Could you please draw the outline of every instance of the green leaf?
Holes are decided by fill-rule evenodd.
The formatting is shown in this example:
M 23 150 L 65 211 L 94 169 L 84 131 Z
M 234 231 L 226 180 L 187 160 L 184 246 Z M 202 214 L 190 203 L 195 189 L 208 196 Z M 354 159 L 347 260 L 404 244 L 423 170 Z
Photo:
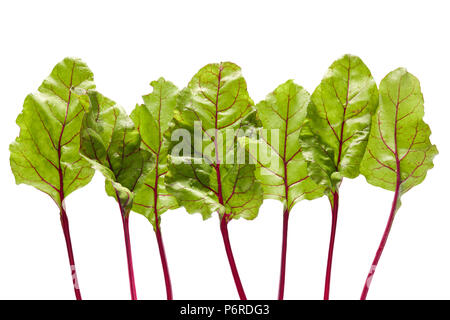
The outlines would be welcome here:
M 218 211 L 219 215 L 237 219 L 241 217 L 251 219 L 256 217 L 263 199 L 262 190 L 254 175 L 255 165 L 248 162 L 244 149 L 239 147 L 237 140 L 238 136 L 245 134 L 244 130 L 250 129 L 256 124 L 255 109 L 247 91 L 247 86 L 238 66 L 229 62 L 210 64 L 202 68 L 192 79 L 186 88 L 180 93 L 171 130 L 171 140 L 169 158 L 169 172 L 166 178 L 166 184 L 168 189 L 186 209 L 190 213 L 200 212 L 204 219 L 209 218 L 214 211 Z
M 345 55 L 333 63 L 318 87 L 314 91 L 311 98 L 312 102 L 308 109 L 308 118 L 302 131 L 300 140 L 302 145 L 304 155 L 307 160 L 311 178 L 318 183 L 326 186 L 331 190 L 335 190 L 344 177 L 353 178 L 358 177 L 360 164 L 365 151 L 370 130 L 371 118 L 378 104 L 378 92 L 376 84 L 369 70 L 359 57 L 349 55 Z
M 79 153 L 81 121 L 88 107 L 87 98 L 77 94 L 94 88 L 93 75 L 85 63 L 78 59 L 72 58 L 66 58 L 56 65 L 50 75 L 40 86 L 37 93 L 29 94 L 24 101 L 23 110 L 16 121 L 20 128 L 20 134 L 10 146 L 10 164 L 17 184 L 24 183 L 32 186 L 48 194 L 57 204 L 62 209 L 64 198 L 74 191 L 89 183 L 94 173 L 88 162 L 83 159 Z
M 252 157 L 257 163 L 256 177 L 262 185 L 265 198 L 278 199 L 290 211 L 297 202 L 306 199 L 311 200 L 324 195 L 324 187 L 316 184 L 308 175 L 307 164 L 302 154 L 299 140 L 300 130 L 307 114 L 307 108 L 310 101 L 310 94 L 302 87 L 290 80 L 279 86 L 262 101 L 256 105 L 258 116 L 264 128 L 258 130 L 258 139 L 244 138 L 247 149 Z
M 107 194 L 115 198 L 128 215 L 132 205 L 134 196 L 133 192 L 139 185 L 142 181 L 141 176 L 147 169 L 151 162 L 150 154 L 141 148 L 141 139 L 139 133 L 134 124 L 123 109 L 114 102 L 95 91 L 89 91 L 90 108 L 83 118 L 81 133 L 81 146 L 80 151 L 95 169 L 99 170 L 105 177 L 105 186 Z
M 170 82 L 162 78 L 150 83 L 153 88 L 153 92 L 143 97 L 144 105 L 137 105 L 131 116 L 141 136 L 142 142 L 141 147 L 150 152 L 155 160 L 149 168 L 144 172 L 143 183 L 135 191 L 135 198 L 133 206 L 133 210 L 147 217 L 150 222 L 155 226 L 160 223 L 159 216 L 168 210 L 177 208 L 178 204 L 175 197 L 166 191 L 165 182 L 165 177 L 168 171 L 168 165 L 167 160 L 169 143 L 164 136 L 174 115 L 178 90 L 176 86 Z
M 380 83 L 380 103 L 373 119 L 371 133 L 365 155 L 361 164 L 361 172 L 370 184 L 381 187 L 394 192 L 398 181 L 400 189 L 400 194 L 404 194 L 413 187 L 421 183 L 425 178 L 427 171 L 433 167 L 433 157 L 439 153 L 436 146 L 431 144 L 429 137 L 431 133 L 429 126 L 423 121 L 424 109 L 424 103 L 419 80 L 403 68 L 399 68 L 388 74 Z

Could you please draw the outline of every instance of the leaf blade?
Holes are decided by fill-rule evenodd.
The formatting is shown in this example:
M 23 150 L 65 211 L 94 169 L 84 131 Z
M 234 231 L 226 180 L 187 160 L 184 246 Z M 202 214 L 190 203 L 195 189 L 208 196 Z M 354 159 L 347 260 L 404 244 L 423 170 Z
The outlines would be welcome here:
M 301 141 L 310 169 L 312 178 L 318 183 L 325 185 L 331 190 L 335 189 L 341 181 L 343 177 L 354 178 L 359 175 L 359 168 L 367 143 L 371 121 L 371 117 L 375 110 L 378 103 L 378 89 L 369 70 L 359 57 L 349 55 L 345 55 L 333 63 L 320 84 L 311 96 L 312 102 L 308 110 L 308 119 L 301 135 Z
M 178 88 L 170 82 L 162 78 L 150 83 L 153 88 L 153 92 L 143 97 L 145 104 L 136 106 L 131 115 L 131 118 L 134 122 L 141 136 L 142 143 L 142 147 L 153 154 L 155 161 L 144 173 L 143 182 L 135 192 L 135 200 L 133 206 L 133 210 L 147 217 L 154 227 L 160 222 L 159 216 L 170 209 L 176 209 L 178 205 L 176 198 L 167 191 L 165 187 L 165 177 L 168 171 L 167 156 L 168 158 L 168 142 L 164 134 L 167 130 L 172 119 L 176 105 L 176 101 L 178 93 Z
M 424 110 L 424 103 L 419 80 L 403 68 L 398 68 L 387 75 L 380 83 L 380 103 L 373 120 L 371 133 L 365 155 L 361 165 L 361 172 L 370 184 L 381 187 L 388 190 L 395 191 L 398 177 L 400 181 L 400 194 L 404 194 L 413 187 L 421 183 L 425 178 L 427 171 L 433 167 L 433 157 L 438 154 L 437 147 L 430 142 L 431 129 L 423 120 Z
M 85 115 L 83 119 L 81 134 L 81 145 L 80 152 L 92 165 L 96 169 L 100 171 L 105 177 L 105 187 L 107 194 L 115 198 L 121 204 L 128 214 L 133 202 L 134 190 L 141 181 L 142 175 L 149 163 L 150 154 L 140 148 L 141 142 L 139 134 L 133 123 L 124 110 L 113 101 L 107 98 L 95 91 L 88 91 L 91 108 Z
M 324 188 L 313 182 L 308 175 L 307 164 L 302 154 L 299 139 L 301 129 L 307 114 L 307 107 L 310 102 L 310 96 L 304 88 L 296 84 L 291 79 L 279 86 L 262 101 L 256 105 L 257 113 L 262 125 L 258 133 L 259 139 L 244 138 L 244 142 L 251 155 L 257 162 L 256 175 L 264 190 L 264 197 L 281 201 L 285 207 L 290 211 L 296 203 L 304 199 L 312 200 L 323 195 Z M 267 154 L 271 155 L 266 159 Z
M 66 58 L 56 65 L 49 76 L 43 82 L 36 93 L 28 95 L 24 102 L 24 107 L 16 122 L 21 129 L 20 134 L 10 146 L 11 157 L 10 158 L 11 168 L 15 176 L 17 184 L 23 183 L 31 185 L 46 193 L 61 207 L 66 196 L 89 183 L 94 173 L 90 166 L 79 154 L 79 136 L 82 118 L 88 106 L 87 100 L 76 93 L 80 91 L 85 91 L 94 88 L 93 75 L 85 63 L 75 58 Z
M 262 202 L 262 191 L 261 187 L 254 177 L 254 165 L 246 163 L 237 163 L 238 151 L 237 135 L 238 129 L 242 129 L 252 125 L 255 120 L 255 113 L 252 101 L 248 94 L 246 83 L 238 66 L 229 62 L 217 64 L 210 64 L 204 67 L 192 78 L 187 87 L 180 93 L 174 118 L 174 124 L 171 131 L 172 135 L 169 160 L 169 172 L 166 179 L 166 184 L 169 191 L 174 194 L 180 204 L 190 213 L 200 212 L 204 219 L 208 219 L 215 210 L 221 215 L 227 214 L 230 218 L 240 218 L 251 219 L 255 218 Z M 187 137 L 177 136 L 176 130 L 185 130 Z M 181 144 L 184 155 L 176 152 Z M 182 143 L 176 143 L 178 137 L 182 137 Z M 195 138 L 196 134 L 200 134 L 200 142 Z M 226 143 L 231 141 L 230 146 Z

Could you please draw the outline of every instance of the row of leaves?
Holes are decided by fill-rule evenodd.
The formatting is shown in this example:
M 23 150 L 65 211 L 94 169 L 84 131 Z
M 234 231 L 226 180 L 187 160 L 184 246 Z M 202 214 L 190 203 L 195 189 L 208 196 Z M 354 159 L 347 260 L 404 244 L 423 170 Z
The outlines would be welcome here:
M 20 127 L 20 135 L 11 146 L 11 167 L 17 183 L 27 183 L 46 193 L 64 210 L 64 199 L 71 193 L 89 183 L 96 169 L 104 175 L 106 192 L 118 201 L 126 217 L 132 210 L 144 215 L 158 230 L 162 213 L 182 206 L 190 213 L 200 212 L 205 219 L 216 211 L 227 222 L 236 218 L 254 219 L 265 197 L 282 201 L 287 215 L 296 203 L 304 199 L 310 200 L 327 195 L 333 203 L 344 177 L 355 179 L 361 172 L 370 184 L 403 194 L 424 180 L 427 170 L 432 168 L 437 149 L 429 140 L 430 130 L 423 120 L 423 99 L 418 79 L 401 67 L 391 72 L 381 81 L 378 88 L 368 68 L 357 56 L 345 55 L 333 63 L 319 85 L 311 95 L 302 87 L 290 80 L 280 85 L 262 101 L 255 105 L 248 93 L 246 83 L 238 66 L 229 62 L 208 65 L 199 70 L 185 88 L 179 91 L 175 85 L 161 78 L 151 83 L 154 90 L 143 98 L 144 103 L 136 106 L 130 116 L 118 105 L 95 90 L 92 73 L 83 61 L 67 57 L 57 65 L 36 92 L 27 96 L 17 122 Z M 200 144 L 190 140 L 182 146 L 184 153 L 176 156 L 180 143 L 174 136 L 175 130 L 181 128 L 193 134 L 201 132 L 203 139 Z M 248 160 L 238 164 L 226 157 L 237 157 L 240 146 L 244 146 Z M 258 136 L 239 137 L 235 132 L 252 127 Z M 232 144 L 219 144 L 220 138 Z

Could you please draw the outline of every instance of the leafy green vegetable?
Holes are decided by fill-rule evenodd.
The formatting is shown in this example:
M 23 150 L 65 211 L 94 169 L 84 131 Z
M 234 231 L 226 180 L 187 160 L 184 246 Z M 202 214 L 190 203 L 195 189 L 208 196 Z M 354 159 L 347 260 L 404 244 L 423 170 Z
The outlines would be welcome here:
M 332 257 L 337 220 L 339 197 L 338 189 L 343 177 L 354 178 L 359 175 L 359 166 L 365 151 L 370 130 L 371 118 L 378 104 L 378 92 L 376 84 L 369 70 L 359 57 L 345 55 L 333 63 L 318 87 L 314 91 L 311 98 L 312 102 L 308 109 L 308 118 L 301 132 L 300 139 L 304 156 L 308 162 L 308 171 L 311 178 L 316 182 L 327 187 L 332 209 L 332 222 L 329 252 L 325 285 L 324 299 L 328 299 L 330 286 Z
M 83 119 L 81 134 L 81 146 L 80 151 L 91 164 L 105 176 L 105 187 L 107 194 L 115 198 L 119 205 L 124 225 L 125 241 L 127 253 L 131 293 L 132 299 L 136 299 L 136 294 L 129 236 L 128 224 L 129 214 L 133 204 L 134 191 L 142 181 L 141 177 L 150 164 L 151 155 L 141 148 L 141 138 L 132 120 L 127 116 L 126 112 L 113 101 L 94 91 L 89 91 L 90 109 L 85 115 Z
M 259 140 L 246 139 L 249 144 L 248 148 L 253 159 L 257 161 L 256 175 L 263 187 L 265 198 L 280 200 L 289 212 L 296 203 L 304 199 L 311 200 L 323 195 L 324 188 L 319 186 L 308 177 L 307 164 L 303 156 L 299 141 L 300 130 L 307 114 L 307 107 L 310 102 L 310 96 L 304 88 L 290 80 L 279 86 L 262 101 L 256 105 L 258 116 L 263 126 L 259 131 Z M 256 149 L 271 155 L 269 159 L 263 159 L 255 153 Z
M 370 184 L 381 187 L 388 190 L 395 191 L 394 199 L 389 219 L 379 247 L 366 280 L 361 299 L 366 299 L 370 284 L 388 237 L 396 213 L 400 206 L 400 200 L 401 196 L 415 186 L 421 183 L 425 178 L 427 171 L 433 167 L 433 157 L 438 154 L 436 146 L 431 144 L 429 137 L 431 133 L 429 126 L 422 120 L 424 113 L 423 97 L 421 91 L 419 80 L 403 68 L 399 68 L 388 74 L 380 83 L 380 103 L 372 123 L 371 133 L 365 155 L 361 164 L 361 172 Z
M 178 91 L 177 87 L 170 82 L 162 78 L 152 82 L 153 92 L 143 97 L 144 101 L 144 105 L 137 105 L 131 116 L 141 136 L 142 142 L 142 148 L 150 152 L 155 160 L 151 165 L 144 173 L 143 182 L 135 191 L 133 210 L 144 215 L 153 225 L 157 239 L 165 278 L 167 295 L 168 301 L 173 298 L 169 271 L 160 229 L 161 215 L 168 210 L 177 208 L 178 204 L 175 197 L 168 193 L 165 186 L 165 176 L 168 171 L 168 166 L 167 162 L 169 141 L 164 137 L 164 133 L 169 129 L 169 124 L 173 118 Z
M 184 206 L 189 213 L 200 212 L 205 220 L 209 218 L 214 211 L 218 211 L 221 217 L 226 217 L 227 220 L 240 218 L 251 219 L 255 218 L 262 202 L 262 190 L 254 176 L 255 165 L 244 163 L 238 163 L 238 145 L 236 141 L 239 129 L 243 129 L 251 123 L 256 124 L 253 102 L 249 97 L 245 81 L 241 74 L 241 69 L 233 63 L 208 64 L 194 76 L 186 89 L 181 92 L 174 118 L 175 129 L 186 129 L 194 139 L 194 130 L 200 131 L 202 140 L 199 145 L 191 144 L 188 155 L 171 153 L 169 157 L 170 170 L 166 180 L 169 189 L 176 197 L 179 203 Z M 171 141 L 170 151 L 178 145 L 178 141 Z M 233 142 L 231 146 L 226 145 L 229 140 Z M 230 154 L 234 155 L 230 160 Z
M 264 197 L 281 201 L 284 207 L 282 254 L 279 291 L 278 298 L 283 299 L 284 293 L 287 239 L 289 213 L 295 204 L 304 199 L 312 200 L 323 195 L 325 188 L 316 184 L 308 175 L 306 162 L 302 155 L 299 139 L 300 131 L 307 114 L 307 107 L 310 102 L 310 96 L 307 91 L 290 80 L 279 86 L 262 101 L 256 105 L 258 116 L 262 123 L 263 128 L 258 130 L 258 139 L 244 138 L 251 156 L 257 163 L 256 177 L 263 187 Z
M 433 167 L 433 158 L 438 153 L 436 146 L 431 144 L 429 138 L 431 131 L 428 125 L 422 120 L 424 113 L 424 105 L 419 80 L 403 68 L 399 68 L 388 74 L 380 83 L 380 104 L 374 117 L 372 125 L 371 134 L 365 155 L 361 164 L 361 172 L 370 184 L 381 187 L 388 190 L 395 191 L 398 183 L 401 195 L 422 182 L 425 178 L 427 171 Z
M 180 95 L 174 117 L 174 125 L 171 131 L 172 137 L 170 146 L 169 165 L 169 172 L 166 178 L 167 189 L 176 197 L 179 204 L 185 207 L 189 213 L 200 212 L 204 219 L 209 218 L 214 211 L 218 211 L 221 222 L 221 229 L 226 250 L 240 299 L 246 299 L 234 261 L 228 239 L 227 225 L 230 220 L 239 218 L 252 219 L 256 217 L 263 198 L 262 189 L 254 175 L 255 166 L 241 157 L 244 152 L 237 142 L 237 138 L 249 128 L 256 125 L 255 109 L 247 91 L 246 83 L 238 66 L 229 62 L 218 64 L 210 64 L 202 68 L 192 79 Z M 187 137 L 177 135 L 187 132 Z M 184 138 L 178 143 L 178 137 Z
M 135 198 L 133 210 L 146 216 L 156 229 L 160 223 L 160 215 L 170 209 L 174 209 L 178 207 L 176 198 L 167 192 L 164 181 L 168 170 L 167 158 L 168 154 L 168 145 L 169 141 L 163 135 L 168 129 L 174 113 L 178 91 L 177 87 L 170 82 L 162 78 L 152 82 L 153 92 L 143 97 L 145 103 L 136 107 L 131 116 L 142 138 L 142 148 L 152 153 L 155 160 L 151 167 L 148 171 L 144 173 L 144 182 L 135 192 Z
M 94 173 L 87 162 L 83 160 L 79 154 L 79 136 L 82 118 L 88 106 L 87 100 L 73 93 L 94 88 L 93 75 L 84 62 L 78 59 L 65 58 L 62 62 L 58 63 L 49 76 L 41 85 L 38 92 L 27 96 L 24 102 L 23 110 L 16 120 L 21 129 L 19 137 L 10 145 L 11 157 L 11 167 L 16 179 L 17 184 L 23 183 L 28 184 L 48 194 L 62 210 L 64 198 L 77 189 L 89 183 Z
M 315 181 L 328 187 L 330 191 L 335 191 L 340 183 L 343 177 L 354 178 L 359 175 L 359 166 L 365 151 L 369 134 L 372 115 L 378 105 L 378 93 L 376 84 L 369 70 L 359 57 L 349 55 L 345 55 L 333 63 L 320 84 L 313 93 L 311 99 L 313 103 L 309 107 L 307 124 L 302 132 L 301 140 L 305 156 L 309 162 L 311 176 Z
M 114 197 L 125 210 L 125 215 L 129 215 L 132 205 L 134 196 L 133 192 L 138 185 L 141 177 L 146 168 L 150 154 L 141 148 L 141 139 L 139 133 L 134 124 L 123 109 L 114 102 L 95 91 L 90 91 L 88 94 L 91 106 L 90 110 L 86 114 L 84 118 L 81 133 L 81 146 L 80 151 L 91 164 L 105 176 L 105 188 L 108 195 Z
M 10 146 L 10 164 L 17 184 L 23 183 L 33 186 L 49 195 L 59 207 L 62 226 L 66 241 L 76 298 L 81 300 L 81 295 L 78 285 L 68 223 L 64 201 L 69 194 L 89 183 L 94 173 L 88 162 L 83 159 L 79 153 L 80 130 L 82 118 L 88 106 L 87 98 L 76 94 L 94 88 L 93 75 L 85 63 L 78 59 L 72 58 L 66 58 L 55 66 L 50 75 L 40 86 L 37 93 L 29 94 L 24 101 L 23 110 L 16 120 L 20 128 L 20 134 Z
M 89 183 L 96 168 L 104 175 L 106 192 L 118 202 L 122 218 L 132 299 L 137 300 L 129 231 L 130 210 L 143 214 L 153 226 L 158 243 L 168 300 L 173 298 L 170 276 L 161 231 L 161 214 L 183 205 L 189 213 L 200 213 L 204 219 L 210 218 L 214 211 L 218 213 L 224 245 L 237 291 L 241 299 L 246 299 L 232 251 L 228 231 L 228 223 L 235 218 L 254 219 L 265 197 L 283 202 L 283 235 L 278 299 L 284 298 L 288 226 L 289 215 L 295 204 L 304 199 L 312 200 L 326 194 L 330 199 L 332 217 L 324 295 L 324 299 L 329 299 L 332 264 L 339 203 L 339 188 L 344 177 L 355 179 L 361 172 L 370 184 L 395 192 L 388 222 L 365 283 L 361 299 L 366 299 L 371 282 L 385 246 L 403 195 L 424 180 L 439 150 L 430 142 L 431 128 L 423 121 L 424 103 L 418 79 L 402 68 L 392 71 L 381 82 L 379 91 L 367 66 L 357 56 L 345 55 L 333 63 L 312 95 L 291 80 L 280 85 L 255 107 L 247 91 L 247 85 L 238 66 L 230 62 L 210 64 L 200 69 L 181 92 L 170 82 L 162 78 L 152 82 L 153 91 L 143 97 L 144 104 L 136 106 L 130 117 L 113 101 L 96 92 L 92 73 L 84 62 L 75 58 L 66 58 L 57 64 L 35 93 L 27 95 L 17 121 L 21 133 L 10 146 L 10 164 L 17 184 L 28 184 L 49 195 L 58 206 L 72 274 L 75 297 L 81 300 L 64 198 Z

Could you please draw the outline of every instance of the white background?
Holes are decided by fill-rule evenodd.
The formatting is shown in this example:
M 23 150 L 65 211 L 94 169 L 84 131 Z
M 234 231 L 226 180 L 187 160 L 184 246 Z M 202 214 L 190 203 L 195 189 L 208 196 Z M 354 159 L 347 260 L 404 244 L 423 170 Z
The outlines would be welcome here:
M 346 52 L 359 55 L 371 70 L 377 83 L 391 70 L 403 66 L 420 79 L 425 100 L 425 120 L 432 128 L 432 142 L 438 146 L 440 153 L 435 159 L 435 166 L 423 183 L 406 194 L 369 293 L 370 299 L 413 299 L 450 298 L 450 218 L 448 193 L 450 155 L 449 144 L 449 60 L 449 1 L 369 1 L 167 1 L 3 1 L 0 6 L 0 154 L 1 219 L 0 224 L 0 299 L 20 298 L 69 299 L 74 298 L 65 245 L 57 208 L 49 197 L 29 186 L 16 186 L 9 165 L 8 145 L 20 133 L 15 121 L 27 93 L 35 91 L 57 62 L 70 55 L 82 58 L 94 72 L 98 90 L 118 102 L 130 111 L 150 89 L 149 82 L 163 75 L 181 88 L 206 63 L 232 60 L 242 67 L 251 97 L 257 102 L 290 77 L 312 92 L 332 62 Z M 120 212 L 113 199 L 105 195 L 102 177 L 97 173 L 90 184 L 74 193 L 66 201 L 81 289 L 84 299 L 130 299 Z M 182 208 L 163 215 L 162 228 L 171 272 L 175 299 L 238 299 L 224 250 L 217 216 L 203 222 L 200 215 L 188 215 Z M 358 299 L 389 214 L 393 193 L 371 186 L 360 178 L 343 181 L 333 269 L 331 299 Z M 311 202 L 306 201 L 295 206 L 290 222 L 286 291 L 286 299 L 322 299 L 331 217 L 328 200 L 322 198 Z M 278 283 L 282 217 L 281 204 L 266 200 L 256 221 L 233 221 L 229 226 L 231 240 L 243 284 L 250 299 L 276 299 Z M 134 213 L 131 217 L 131 233 L 138 297 L 142 299 L 165 299 L 165 289 L 155 237 L 151 226 L 144 217 Z

